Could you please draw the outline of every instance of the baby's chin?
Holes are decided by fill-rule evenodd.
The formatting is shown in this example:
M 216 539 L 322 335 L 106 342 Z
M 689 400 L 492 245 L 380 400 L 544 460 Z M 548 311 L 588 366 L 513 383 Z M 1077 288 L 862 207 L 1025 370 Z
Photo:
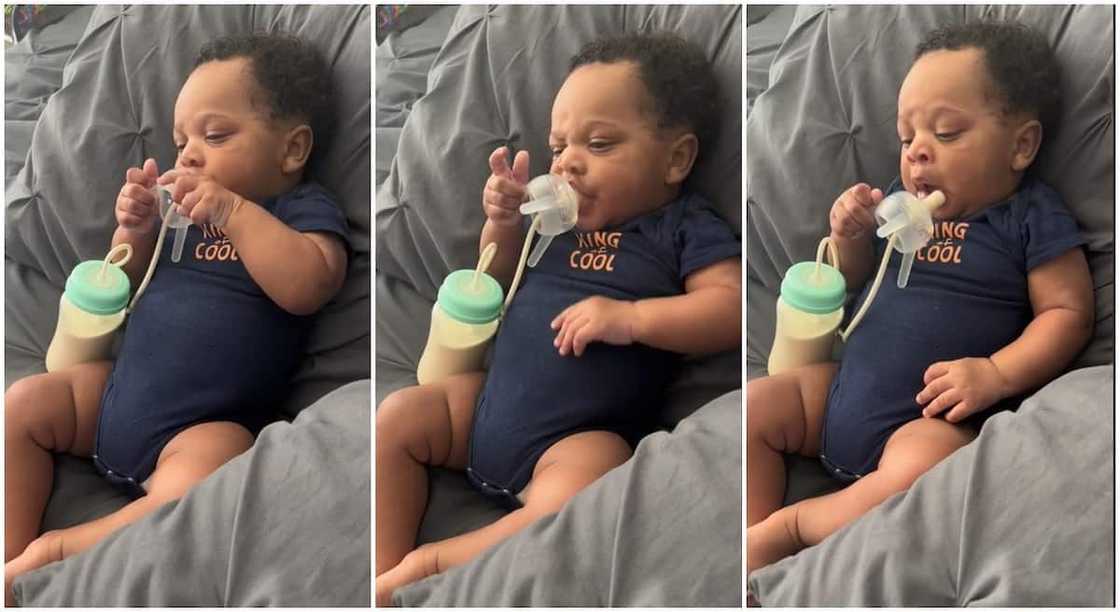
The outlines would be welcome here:
M 595 219 L 587 220 L 580 218 L 575 225 L 575 229 L 585 232 L 599 231 L 603 229 L 607 226 L 600 221 Z

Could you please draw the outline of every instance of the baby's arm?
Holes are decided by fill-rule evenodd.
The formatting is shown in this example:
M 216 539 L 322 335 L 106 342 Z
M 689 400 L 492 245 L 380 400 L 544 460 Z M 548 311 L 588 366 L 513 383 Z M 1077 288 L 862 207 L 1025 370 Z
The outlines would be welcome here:
M 637 342 L 665 350 L 688 354 L 712 353 L 739 347 L 741 336 L 741 266 L 739 258 L 730 258 L 707 266 L 688 275 L 685 280 L 685 293 L 677 296 L 646 299 L 630 302 L 598 296 L 583 300 L 567 308 L 554 319 L 551 327 L 558 332 L 554 344 L 562 355 L 572 353 L 579 357 L 590 342 L 599 341 L 620 345 Z
M 1041 386 L 1059 374 L 1087 344 L 1092 332 L 1094 313 L 1092 283 L 1086 260 L 1081 248 L 1076 248 L 1028 272 L 1028 289 L 1034 317 L 1017 339 L 988 358 L 970 358 L 932 364 L 925 373 L 926 387 L 917 395 L 919 404 L 930 403 L 923 411 L 923 416 L 932 416 L 952 407 L 944 418 L 951 422 L 956 422 L 1003 399 Z
M 144 162 L 143 168 L 129 168 L 126 172 L 126 180 L 118 196 L 115 209 L 115 214 L 118 225 L 111 242 L 113 247 L 123 243 L 129 243 L 133 250 L 131 258 L 122 268 L 129 278 L 133 291 L 139 286 L 153 253 L 160 223 L 155 195 L 150 190 L 156 183 L 158 169 L 155 160 L 150 158 Z
M 338 292 L 344 282 L 347 264 L 346 253 L 340 239 L 332 234 L 320 232 L 300 232 L 289 227 L 255 203 L 247 201 L 231 216 L 224 229 L 251 277 L 274 302 L 292 314 L 307 315 L 315 313 Z
M 223 229 L 251 277 L 274 302 L 288 312 L 298 315 L 313 314 L 335 295 L 344 282 L 347 265 L 346 253 L 341 240 L 332 234 L 319 232 L 300 232 L 289 227 L 259 205 L 231 192 L 208 177 L 177 175 L 169 172 L 159 179 L 163 183 L 175 182 L 171 195 L 179 204 L 181 212 L 197 224 L 211 223 Z
M 480 252 L 492 242 L 497 244 L 497 251 L 486 273 L 492 275 L 507 292 L 514 276 L 526 233 L 522 227 L 521 214 L 518 209 L 526 194 L 529 168 L 529 156 L 527 151 L 520 151 L 516 155 L 511 169 L 507 162 L 507 149 L 503 146 L 492 152 L 489 158 L 491 173 L 483 191 L 483 208 L 487 218 L 482 230 L 480 240 Z
M 862 286 L 870 276 L 874 264 L 873 259 L 872 234 L 877 227 L 874 217 L 874 208 L 883 198 L 882 190 L 873 189 L 865 183 L 858 183 L 842 193 L 834 203 L 830 211 L 830 237 L 838 249 L 840 258 L 840 269 L 849 290 Z

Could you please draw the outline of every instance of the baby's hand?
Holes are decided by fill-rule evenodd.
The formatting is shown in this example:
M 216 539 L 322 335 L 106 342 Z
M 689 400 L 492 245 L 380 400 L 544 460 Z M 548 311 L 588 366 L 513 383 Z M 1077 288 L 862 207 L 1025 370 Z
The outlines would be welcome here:
M 507 163 L 507 148 L 503 146 L 495 150 L 489 157 L 489 165 L 492 173 L 486 182 L 483 195 L 483 209 L 489 220 L 500 226 L 512 226 L 519 224 L 521 215 L 518 209 L 525 198 L 529 167 L 529 155 L 527 151 L 520 151 L 515 155 L 512 170 Z
M 178 202 L 178 213 L 189 218 L 195 225 L 210 224 L 220 228 L 225 226 L 230 217 L 243 202 L 240 196 L 228 190 L 216 181 L 205 176 L 183 174 L 172 169 L 158 179 L 159 184 L 167 186 L 171 193 L 173 201 Z
M 1008 383 L 990 358 L 965 358 L 952 361 L 933 363 L 924 374 L 925 387 L 915 398 L 919 404 L 928 404 L 922 411 L 923 417 L 931 417 L 949 409 L 944 418 L 950 422 L 958 422 L 970 415 L 986 408 L 1008 395 L 1005 391 Z
M 142 168 L 131 167 L 126 172 L 126 180 L 118 196 L 115 209 L 115 215 L 118 225 L 126 229 L 144 234 L 151 232 L 157 224 L 158 216 L 156 195 L 151 190 L 156 183 L 159 170 L 154 159 L 149 158 L 144 163 Z
M 565 309 L 551 323 L 551 328 L 558 331 L 554 343 L 562 356 L 573 352 L 577 357 L 582 355 L 587 345 L 595 340 L 617 345 L 627 345 L 633 342 L 633 325 L 636 315 L 634 302 L 620 301 L 599 296 L 595 296 L 583 300 Z
M 867 231 L 876 229 L 877 225 L 874 218 L 874 209 L 883 198 L 883 192 L 879 189 L 873 189 L 865 183 L 858 183 L 842 193 L 832 206 L 830 213 L 830 228 L 833 234 L 842 238 L 853 239 L 863 237 Z

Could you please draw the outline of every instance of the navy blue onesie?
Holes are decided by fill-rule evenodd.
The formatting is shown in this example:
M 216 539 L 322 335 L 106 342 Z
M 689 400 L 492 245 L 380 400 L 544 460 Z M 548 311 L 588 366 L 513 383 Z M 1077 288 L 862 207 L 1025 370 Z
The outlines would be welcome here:
M 1084 243 L 1074 219 L 1055 191 L 1039 181 L 1026 177 L 1015 195 L 968 218 L 935 222 L 934 238 L 916 256 L 906 289 L 899 289 L 895 283 L 902 255 L 894 253 L 878 293 L 863 320 L 847 341 L 840 367 L 831 385 L 821 443 L 821 458 L 831 475 L 847 482 L 875 470 L 888 437 L 900 426 L 921 416 L 922 406 L 914 399 L 923 386 L 924 373 L 932 363 L 969 357 L 988 357 L 1016 339 L 1033 318 L 1027 283 L 1027 272 Z M 974 423 L 1014 402 L 1003 402 L 975 416 Z M 887 241 L 876 238 L 876 262 L 881 258 Z M 856 304 L 863 304 L 870 286 L 868 282 Z M 888 191 L 900 189 L 897 179 Z
M 134 496 L 145 494 L 140 485 L 149 477 L 165 444 L 180 431 L 201 422 L 234 421 L 256 434 L 277 412 L 289 380 L 299 362 L 312 317 L 291 315 L 273 302 L 251 278 L 236 251 L 220 229 L 190 225 L 180 262 L 170 261 L 173 231 L 169 228 L 154 275 L 128 319 L 121 349 L 104 391 L 97 430 L 94 461 L 102 475 Z M 333 199 L 321 186 L 305 182 L 286 194 L 265 201 L 261 206 L 292 228 L 302 232 L 334 233 L 346 243 L 346 221 Z
M 679 355 L 644 345 L 615 346 L 600 342 L 590 343 L 580 357 L 558 355 L 550 323 L 562 310 L 586 298 L 597 295 L 624 301 L 683 294 L 685 276 L 721 260 L 739 256 L 740 246 L 731 228 L 710 210 L 702 197 L 684 195 L 661 209 L 613 228 L 587 232 L 576 230 L 555 237 L 537 266 L 527 271 L 497 334 L 493 360 L 476 408 L 469 452 L 468 479 L 480 490 L 512 509 L 521 505 L 515 496 L 528 482 L 538 458 L 556 441 L 580 431 L 605 430 L 618 433 L 632 445 L 656 427 L 662 395 Z

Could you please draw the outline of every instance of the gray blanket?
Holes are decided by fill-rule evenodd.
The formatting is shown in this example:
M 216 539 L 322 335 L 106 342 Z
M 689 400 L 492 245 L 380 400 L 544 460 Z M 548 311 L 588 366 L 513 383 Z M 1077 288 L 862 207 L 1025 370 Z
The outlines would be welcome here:
M 1112 606 L 1114 601 L 1114 412 L 1111 395 L 1115 383 L 1111 366 L 1079 369 L 1051 383 L 1025 402 L 1017 413 L 1001 413 L 991 418 L 975 441 L 918 479 L 910 491 L 895 496 L 817 546 L 749 575 L 749 586 L 765 606 Z
M 264 429 L 251 450 L 228 463 L 178 501 L 117 532 L 90 550 L 18 578 L 13 589 L 21 606 L 229 606 L 370 606 L 370 507 L 370 381 L 356 381 L 329 394 L 302 412 L 294 423 L 278 422 Z
M 541 520 L 469 563 L 398 591 L 394 601 L 402 605 L 503 607 L 514 606 L 724 606 L 741 607 L 742 552 L 742 393 L 737 391 L 721 396 L 682 421 L 673 432 L 654 433 L 639 444 L 632 459 L 583 490 L 558 514 Z

